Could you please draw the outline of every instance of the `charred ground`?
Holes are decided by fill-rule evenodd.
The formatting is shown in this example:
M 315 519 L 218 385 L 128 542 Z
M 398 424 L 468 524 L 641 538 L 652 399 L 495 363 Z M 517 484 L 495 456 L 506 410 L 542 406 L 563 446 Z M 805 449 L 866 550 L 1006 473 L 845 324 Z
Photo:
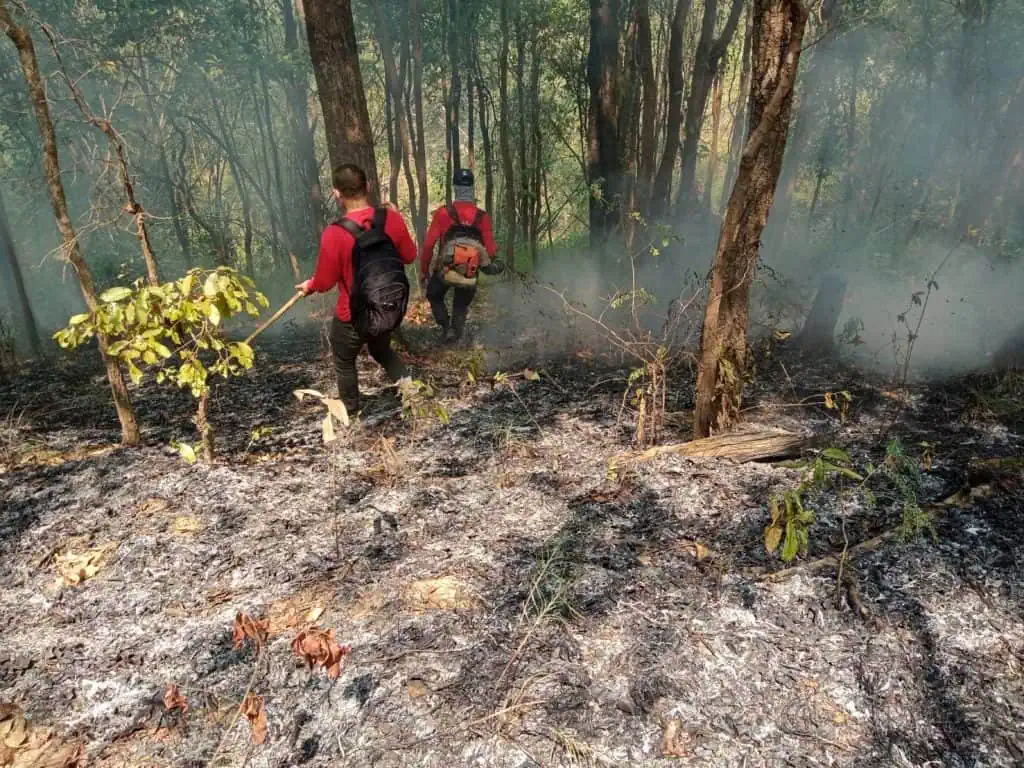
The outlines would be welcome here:
M 848 450 L 858 468 L 883 462 L 893 436 L 922 464 L 922 507 L 975 488 L 935 514 L 936 536 L 889 540 L 855 558 L 856 589 L 838 589 L 835 569 L 802 568 L 775 582 L 781 563 L 765 554 L 763 537 L 771 494 L 795 486 L 802 471 L 774 464 L 666 457 L 609 473 L 609 458 L 630 449 L 631 424 L 620 415 L 628 370 L 596 354 L 550 359 L 537 380 L 495 387 L 489 375 L 467 376 L 469 354 L 412 355 L 416 376 L 434 383 L 451 422 L 401 420 L 399 401 L 370 365 L 362 371 L 368 398 L 366 424 L 329 447 L 321 443 L 318 406 L 295 400 L 293 389 L 332 387 L 318 333 L 297 328 L 263 347 L 252 374 L 217 389 L 213 411 L 222 458 L 213 466 L 188 466 L 166 445 L 189 437 L 190 400 L 144 385 L 135 397 L 148 448 L 116 449 L 117 425 L 90 355 L 33 366 L 0 386 L 0 412 L 5 420 L 0 527 L 0 672 L 5 694 L 37 728 L 51 728 L 62 743 L 82 741 L 89 765 L 337 765 L 646 765 L 668 756 L 692 765 L 1012 765 L 1024 760 L 1024 543 L 1019 466 L 978 481 L 971 462 L 1020 455 L 1020 409 L 1002 407 L 1005 380 L 958 381 L 917 388 L 907 404 L 855 371 L 792 360 L 764 362 L 751 392 L 749 423 L 782 427 Z M 881 488 L 873 505 L 836 486 L 808 496 L 817 516 L 804 564 L 892 530 L 900 522 L 901 501 Z M 352 648 L 338 681 L 309 671 L 290 649 L 295 633 L 311 620 Z M 269 642 L 263 654 L 231 645 L 231 624 L 239 612 L 269 620 Z M 270 729 L 266 744 L 254 746 L 244 717 L 232 725 L 239 703 L 249 689 L 263 698 Z M 107 553 L 85 582 L 56 586 L 60 557 L 99 549 Z M 805 396 L 842 390 L 854 395 L 846 418 L 823 406 L 791 407 Z M 692 374 L 674 376 L 670 410 L 690 407 Z M 166 710 L 163 694 L 174 683 L 189 702 L 188 712 Z

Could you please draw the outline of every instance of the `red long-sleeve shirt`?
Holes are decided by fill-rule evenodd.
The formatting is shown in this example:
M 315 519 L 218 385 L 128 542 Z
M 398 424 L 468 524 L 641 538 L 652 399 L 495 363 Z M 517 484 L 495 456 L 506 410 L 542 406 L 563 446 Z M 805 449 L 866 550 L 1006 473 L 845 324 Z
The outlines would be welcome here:
M 437 243 L 453 223 L 446 206 L 441 206 L 434 212 L 433 217 L 420 253 L 420 272 L 423 277 L 427 277 L 429 272 L 434 249 Z M 479 224 L 484 246 L 489 256 L 493 259 L 497 251 L 497 246 L 494 239 L 492 224 L 489 214 L 484 212 Z M 469 224 L 473 222 L 478 209 L 474 203 L 466 201 L 454 202 L 456 211 L 462 223 Z
M 330 225 L 323 232 L 314 277 L 308 282 L 309 292 L 322 293 L 338 288 L 338 300 L 336 306 L 336 316 L 343 322 L 351 322 L 349 291 L 353 281 L 352 252 L 356 239 L 341 226 Z M 416 260 L 416 248 L 401 214 L 389 208 L 385 222 L 385 232 L 393 242 L 403 262 L 409 265 Z M 371 226 L 375 210 L 369 207 L 349 212 L 345 215 L 366 230 Z

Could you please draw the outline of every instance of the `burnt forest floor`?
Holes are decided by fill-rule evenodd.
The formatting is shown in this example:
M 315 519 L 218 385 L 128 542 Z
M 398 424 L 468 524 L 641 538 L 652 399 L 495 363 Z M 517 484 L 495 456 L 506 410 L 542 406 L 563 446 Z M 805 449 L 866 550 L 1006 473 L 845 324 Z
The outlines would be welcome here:
M 287 330 L 260 346 L 256 369 L 216 390 L 212 410 L 221 452 L 215 465 L 187 465 L 167 444 L 192 438 L 189 397 L 144 383 L 134 394 L 146 447 L 124 450 L 94 351 L 33 366 L 0 385 L 0 734 L 0 765 L 58 765 L 81 744 L 80 763 L 98 766 L 443 766 L 680 765 L 1005 766 L 1024 764 L 1024 501 L 1019 470 L 996 478 L 935 513 L 935 536 L 887 540 L 856 555 L 840 592 L 835 568 L 798 568 L 786 579 L 765 578 L 784 566 L 762 543 L 771 495 L 796 486 L 804 471 L 778 464 L 665 456 L 610 475 L 609 458 L 630 449 L 631 423 L 620 415 L 628 368 L 580 355 L 538 364 L 539 382 L 520 377 L 496 387 L 488 375 L 467 376 L 468 353 L 425 352 L 411 359 L 415 376 L 432 382 L 451 420 L 401 420 L 396 397 L 372 362 L 360 362 L 367 421 L 327 446 L 321 441 L 322 406 L 292 397 L 295 388 L 334 389 L 318 331 Z M 997 391 L 993 381 L 948 382 L 917 388 L 903 410 L 884 386 L 850 369 L 791 360 L 765 364 L 749 393 L 747 428 L 768 425 L 805 433 L 849 452 L 858 471 L 884 464 L 887 442 L 896 436 L 921 469 L 920 503 L 925 509 L 964 488 L 971 461 L 1021 455 L 1020 408 L 995 409 L 974 390 Z M 832 485 L 805 497 L 816 516 L 804 565 L 897 527 L 905 499 L 881 482 L 873 498 Z M 312 622 L 351 648 L 338 679 L 308 668 L 291 650 L 297 632 Z M 268 622 L 266 650 L 232 646 L 232 626 L 238 612 Z M 261 696 L 268 729 L 265 743 L 254 744 L 248 717 L 235 717 L 246 692 Z M 792 407 L 803 398 L 841 389 L 853 395 L 847 416 L 822 406 Z M 692 406 L 692 375 L 678 375 L 668 410 L 682 412 Z M 174 684 L 189 707 L 168 709 L 164 693 Z

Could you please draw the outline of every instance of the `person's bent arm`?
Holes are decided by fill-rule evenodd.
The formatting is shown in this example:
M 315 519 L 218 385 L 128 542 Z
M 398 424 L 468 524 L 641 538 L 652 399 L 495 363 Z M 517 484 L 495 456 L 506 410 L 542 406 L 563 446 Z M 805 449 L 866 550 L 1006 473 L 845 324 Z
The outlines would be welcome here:
M 416 246 L 410 234 L 404 219 L 396 209 L 389 218 L 389 227 L 393 229 L 392 241 L 399 253 L 401 259 L 404 264 L 410 264 L 416 261 L 417 253 Z
M 341 279 L 341 263 L 340 256 L 344 235 L 344 229 L 332 225 L 327 227 L 322 235 L 317 264 L 312 278 L 297 286 L 297 290 L 307 294 L 328 292 L 338 285 Z

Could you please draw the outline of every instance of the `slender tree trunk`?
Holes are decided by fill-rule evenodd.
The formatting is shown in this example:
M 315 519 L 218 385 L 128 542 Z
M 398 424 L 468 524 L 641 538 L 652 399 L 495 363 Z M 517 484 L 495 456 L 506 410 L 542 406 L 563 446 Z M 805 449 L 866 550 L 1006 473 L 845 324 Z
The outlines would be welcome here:
M 284 32 L 284 50 L 290 61 L 286 75 L 285 90 L 289 110 L 298 177 L 306 203 L 302 231 L 304 240 L 309 242 L 303 252 L 311 252 L 315 246 L 317 236 L 324 219 L 322 190 L 319 175 L 319 166 L 316 158 L 314 133 L 309 120 L 308 85 L 307 69 L 300 63 L 298 27 L 293 6 L 294 0 L 281 0 Z
M 519 2 L 516 37 L 516 57 L 515 80 L 517 103 L 517 151 L 519 166 L 519 188 L 517 194 L 519 205 L 518 219 L 523 240 L 529 242 L 529 206 L 528 192 L 530 185 L 530 171 L 527 158 L 528 154 L 527 129 L 528 114 L 527 103 L 527 88 L 525 80 L 526 39 L 524 26 L 525 22 L 522 12 L 522 2 Z
M 0 0 L 0 23 L 17 49 L 22 70 L 28 89 L 43 147 L 42 162 L 54 213 L 63 241 L 63 254 L 74 268 L 86 304 L 90 311 L 96 310 L 99 304 L 91 273 L 81 252 L 78 235 L 71 221 L 61 175 L 57 140 L 46 96 L 45 87 L 32 39 L 27 30 L 17 25 L 8 10 L 5 0 Z M 105 335 L 97 334 L 98 345 L 105 366 L 121 428 L 122 443 L 127 446 L 138 445 L 141 437 L 123 374 L 117 361 L 108 354 L 108 343 Z
M 3 281 L 6 287 L 10 304 L 15 309 L 30 349 L 37 356 L 42 354 L 43 350 L 38 329 L 24 281 L 2 195 L 0 193 L 0 260 L 3 264 L 6 274 Z
M 371 197 L 376 198 L 379 193 L 379 183 L 373 143 L 373 135 L 359 66 L 357 45 L 350 0 L 304 0 L 307 36 L 321 104 L 331 165 L 335 167 L 347 162 L 355 163 L 365 171 L 371 186 Z
M 780 173 L 792 108 L 793 91 L 808 12 L 799 0 L 753 0 L 753 77 L 750 101 L 750 133 L 741 156 L 739 173 L 726 211 L 715 256 L 701 341 L 694 422 L 694 437 L 701 438 L 730 429 L 739 417 L 745 373 L 750 287 L 754 277 L 760 241 Z
M 410 157 L 414 154 L 407 115 L 404 103 L 404 82 L 398 69 L 393 50 L 393 42 L 385 15 L 380 3 L 374 3 L 374 10 L 378 41 L 381 45 L 387 79 L 392 84 L 391 95 L 394 106 L 393 112 L 396 118 L 396 164 L 400 166 L 402 156 Z M 398 179 L 398 169 L 392 169 L 392 183 L 397 193 Z M 397 194 L 392 197 L 394 203 L 397 196 Z
M 530 202 L 529 231 L 532 264 L 536 265 L 537 257 L 540 216 L 540 201 L 542 162 L 543 158 L 540 116 L 540 84 L 541 56 L 539 48 L 537 28 L 533 27 L 531 44 L 530 105 L 532 161 L 533 168 L 528 198 Z
M 389 159 L 389 174 L 388 197 L 391 204 L 398 206 L 398 185 L 402 167 L 399 144 L 396 135 L 396 118 L 394 105 L 396 84 L 387 67 L 385 66 L 384 87 L 385 120 Z M 379 4 L 375 4 L 375 17 L 377 8 L 379 8 Z
M 475 171 L 475 133 L 476 129 L 475 120 L 475 113 L 476 105 L 474 92 L 475 88 L 474 80 L 471 76 L 466 83 L 467 96 L 466 100 L 467 118 L 467 167 L 471 170 Z
M 703 196 L 703 206 L 710 211 L 712 207 L 712 199 L 713 187 L 717 169 L 719 152 L 719 135 L 723 92 L 722 83 L 722 73 L 720 72 L 713 82 L 711 107 L 712 117 L 712 127 L 711 142 L 705 177 Z
M 720 36 L 715 40 L 714 32 L 717 15 L 717 0 L 705 0 L 705 8 L 700 39 L 697 50 L 689 95 L 687 100 L 682 155 L 682 173 L 679 200 L 682 209 L 693 208 L 697 201 L 697 164 L 698 152 L 708 98 L 721 60 L 728 48 L 737 27 L 744 0 L 733 0 L 728 19 Z
M 489 212 L 493 212 L 494 200 L 494 174 L 491 138 L 487 118 L 487 108 L 486 91 L 482 81 L 478 85 L 479 107 L 481 138 L 484 153 L 485 187 L 485 209 Z
M 449 121 L 448 126 L 450 138 L 450 148 L 452 161 L 451 172 L 462 166 L 459 110 L 461 101 L 461 79 L 459 53 L 461 42 L 461 37 L 459 25 L 459 0 L 447 0 L 448 16 L 448 50 L 450 77 L 448 116 Z
M 751 72 L 751 43 L 753 26 L 751 19 L 751 11 L 749 5 L 746 16 L 746 28 L 741 56 L 740 69 L 740 80 L 738 105 L 733 122 L 730 140 L 728 166 L 722 189 L 720 208 L 724 209 L 727 205 L 736 170 L 746 134 L 747 114 L 747 104 L 749 100 L 749 95 Z
M 510 269 L 514 269 L 514 249 L 516 234 L 515 184 L 509 122 L 511 118 L 508 87 L 509 73 L 508 61 L 510 52 L 510 0 L 500 0 L 501 47 L 499 58 L 499 82 L 500 104 L 499 139 L 502 163 L 505 198 L 504 226 L 503 230 L 505 253 L 505 260 Z
M 684 74 L 683 70 L 685 25 L 692 0 L 676 0 L 670 35 L 667 69 L 668 87 L 669 92 L 664 147 L 660 164 L 655 178 L 651 202 L 650 215 L 658 219 L 667 212 L 671 199 L 672 180 L 679 147 L 679 141 L 682 122 L 682 109 L 684 86 Z
M 423 113 L 423 71 L 422 14 L 421 0 L 410 0 L 409 6 L 410 24 L 412 36 L 413 70 L 413 101 L 415 109 L 416 138 L 415 155 L 416 176 L 419 189 L 419 207 L 416 224 L 417 234 L 417 242 L 422 243 L 426 235 L 429 199 L 429 186 L 427 169 L 425 135 Z
M 617 96 L 615 87 L 618 65 L 618 0 L 590 0 L 590 46 L 587 64 L 588 79 L 590 88 L 589 155 L 591 192 L 590 203 L 590 233 L 592 245 L 604 244 L 617 223 L 621 183 L 621 169 L 619 163 L 619 139 L 617 129 Z
M 855 212 L 856 206 L 855 173 L 857 145 L 857 96 L 859 80 L 860 62 L 856 58 L 851 61 L 850 70 L 850 81 L 847 96 L 847 132 L 846 141 L 847 161 L 844 198 L 845 202 L 845 209 L 844 220 L 846 226 L 850 226 L 856 219 Z
M 405 126 L 405 139 L 400 138 L 403 154 L 403 164 L 410 205 L 410 212 L 415 226 L 418 208 L 418 197 L 414 174 L 415 159 L 414 138 L 412 131 L 413 120 L 410 108 L 411 56 L 409 45 L 408 22 L 407 18 L 402 26 L 401 57 L 398 67 L 398 88 L 401 99 L 398 105 L 403 109 L 401 118 Z

